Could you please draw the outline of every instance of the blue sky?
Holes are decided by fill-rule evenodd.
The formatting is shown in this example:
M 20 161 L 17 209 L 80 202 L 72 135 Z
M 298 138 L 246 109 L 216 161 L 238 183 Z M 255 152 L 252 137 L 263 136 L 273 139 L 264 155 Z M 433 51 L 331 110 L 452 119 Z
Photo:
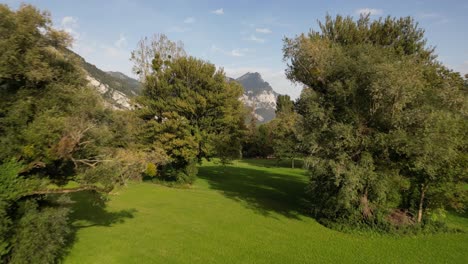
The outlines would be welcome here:
M 225 69 L 228 76 L 237 77 L 247 72 L 258 71 L 268 81 L 277 92 L 291 95 L 294 99 L 299 95 L 301 88 L 290 83 L 284 76 L 285 64 L 282 60 L 282 40 L 285 36 L 290 37 L 317 28 L 317 20 L 322 20 L 327 13 L 334 15 L 339 14 L 357 17 L 360 12 L 370 12 L 373 19 L 382 16 L 413 16 L 425 30 L 429 45 L 435 46 L 440 60 L 449 67 L 464 74 L 468 72 L 468 1 L 313 1 L 248 1 L 244 0 L 230 1 L 181 1 L 177 0 L 163 1 L 143 1 L 131 0 L 98 1 L 87 0 L 75 1 L 61 0 L 24 1 L 8 0 L 3 2 L 14 8 L 25 2 L 50 11 L 55 27 L 67 30 L 75 37 L 74 49 L 88 61 L 105 70 L 119 71 L 131 75 L 130 53 L 140 38 L 157 33 L 165 33 L 170 39 L 182 41 L 189 54 L 209 61 Z

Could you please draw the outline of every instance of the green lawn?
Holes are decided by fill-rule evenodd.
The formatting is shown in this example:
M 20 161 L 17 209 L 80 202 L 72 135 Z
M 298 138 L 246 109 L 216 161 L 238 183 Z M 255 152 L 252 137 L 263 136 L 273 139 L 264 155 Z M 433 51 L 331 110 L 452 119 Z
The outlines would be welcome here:
M 77 232 L 65 263 L 285 263 L 468 263 L 468 234 L 444 234 L 399 238 L 391 236 L 348 234 L 330 230 L 303 213 L 303 190 L 307 180 L 303 170 L 274 167 L 274 161 L 251 161 L 237 162 L 226 168 L 213 163 L 206 163 L 200 169 L 199 178 L 191 189 L 170 188 L 148 183 L 134 184 L 118 191 L 110 197 L 107 208 L 102 204 L 95 204 L 88 194 L 75 195 L 76 207 L 73 217 Z M 449 218 L 458 227 L 468 228 L 468 218 L 453 215 Z

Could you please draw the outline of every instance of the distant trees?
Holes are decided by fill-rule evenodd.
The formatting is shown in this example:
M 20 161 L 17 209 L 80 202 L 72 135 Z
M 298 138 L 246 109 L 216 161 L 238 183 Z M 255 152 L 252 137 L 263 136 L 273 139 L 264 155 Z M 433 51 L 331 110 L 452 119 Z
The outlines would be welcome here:
M 302 125 L 304 132 L 304 146 L 310 155 L 307 161 L 311 172 L 309 188 L 314 214 L 337 221 L 341 219 L 349 223 L 359 223 L 374 224 L 392 221 L 388 217 L 394 210 L 401 209 L 415 214 L 417 222 L 422 222 L 427 214 L 435 217 L 447 206 L 462 210 L 466 204 L 467 160 L 467 98 L 460 75 L 449 70 L 435 60 L 433 49 L 427 47 L 423 32 L 411 18 L 389 18 L 371 21 L 368 16 L 362 16 L 356 21 L 349 17 L 338 16 L 334 19 L 327 15 L 325 22 L 320 23 L 320 31 L 312 31 L 308 34 L 284 40 L 284 57 L 288 64 L 287 75 L 290 80 L 301 83 L 306 86 L 297 104 L 298 113 L 302 116 Z
M 274 156 L 279 160 L 284 159 L 291 159 L 291 167 L 294 168 L 294 160 L 300 156 L 301 156 L 302 139 L 300 123 L 301 116 L 296 113 L 293 101 L 292 101 L 288 95 L 278 95 L 277 101 L 276 118 L 269 122 L 268 126 L 271 131 L 272 136 Z
M 243 157 L 252 158 L 276 158 L 278 162 L 285 159 L 291 159 L 291 168 L 294 168 L 294 160 L 303 156 L 303 147 L 301 117 L 296 111 L 294 103 L 288 95 L 278 95 L 276 105 L 276 118 L 267 123 L 257 126 L 255 117 L 252 115 L 249 123 L 247 132 L 243 142 Z
M 291 114 L 294 110 L 294 104 L 289 95 L 278 95 L 276 103 L 276 110 L 275 112 L 277 116 L 280 115 L 286 115 L 284 116 Z
M 271 129 L 268 123 L 264 124 L 257 125 L 257 120 L 253 114 L 252 114 L 248 123 L 246 132 L 243 138 L 242 145 L 242 157 L 247 158 L 267 158 L 273 155 L 274 152 L 273 147 L 273 138 Z
M 157 52 L 152 62 L 152 73 L 145 78 L 144 89 L 140 102 L 139 116 L 145 121 L 145 128 L 143 136 L 145 144 L 165 150 L 169 157 L 169 163 L 161 168 L 160 175 L 163 179 L 189 183 L 193 181 L 196 174 L 196 163 L 205 158 L 210 158 L 216 156 L 226 159 L 240 156 L 240 142 L 242 135 L 241 131 L 244 125 L 243 106 L 238 99 L 242 92 L 240 85 L 234 82 L 227 82 L 224 72 L 216 69 L 214 65 L 192 57 L 174 57 L 170 60 L 161 57 Z

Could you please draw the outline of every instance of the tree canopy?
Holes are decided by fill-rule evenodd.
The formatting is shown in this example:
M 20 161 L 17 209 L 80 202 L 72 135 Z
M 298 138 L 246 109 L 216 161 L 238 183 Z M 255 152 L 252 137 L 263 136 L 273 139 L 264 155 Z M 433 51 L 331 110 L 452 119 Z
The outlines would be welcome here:
M 467 113 L 466 94 L 461 76 L 449 70 L 435 60 L 434 50 L 427 47 L 424 32 L 411 18 L 388 18 L 371 21 L 368 16 L 361 16 L 356 22 L 352 18 L 338 16 L 334 19 L 327 15 L 325 22 L 320 23 L 320 31 L 312 31 L 308 34 L 284 40 L 284 57 L 288 64 L 287 77 L 306 86 L 297 104 L 299 113 L 303 118 L 305 145 L 310 156 L 308 162 L 311 171 L 309 191 L 313 205 L 313 212 L 329 219 L 347 219 L 352 222 L 381 223 L 392 210 L 401 209 L 418 214 L 417 221 L 422 221 L 424 213 L 435 214 L 448 205 L 462 210 L 466 192 L 462 190 L 466 180 Z
M 200 161 L 204 158 L 210 158 L 216 156 L 223 158 L 236 157 L 240 156 L 240 140 L 244 121 L 242 104 L 238 99 L 242 93 L 240 85 L 234 82 L 227 82 L 224 72 L 216 69 L 214 65 L 192 57 L 185 57 L 175 58 L 171 61 L 163 60 L 157 53 L 152 65 L 153 74 L 148 76 L 145 81 L 143 95 L 140 100 L 142 107 L 139 112 L 140 117 L 146 120 L 146 131 L 144 137 L 147 143 L 165 149 L 172 161 L 161 171 L 163 177 L 186 182 L 191 182 L 196 172 L 195 163 Z
M 41 11 L 29 5 L 23 5 L 14 12 L 5 5 L 0 5 L 0 118 L 0 259 L 14 263 L 24 263 L 32 260 L 42 263 L 54 262 L 65 246 L 66 237 L 71 231 L 68 221 L 69 203 L 65 193 L 88 190 L 109 192 L 118 181 L 121 170 L 116 155 L 120 147 L 130 145 L 127 123 L 118 121 L 126 118 L 124 114 L 115 112 L 105 107 L 102 99 L 93 88 L 88 87 L 84 72 L 75 56 L 67 50 L 71 42 L 71 37 L 66 33 L 53 28 L 49 14 Z

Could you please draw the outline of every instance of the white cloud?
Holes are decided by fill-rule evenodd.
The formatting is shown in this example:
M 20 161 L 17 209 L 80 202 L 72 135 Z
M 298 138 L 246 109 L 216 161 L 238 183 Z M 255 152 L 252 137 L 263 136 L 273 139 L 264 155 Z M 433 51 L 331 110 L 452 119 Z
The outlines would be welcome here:
M 224 12 L 223 8 L 222 8 L 215 10 L 211 11 L 211 13 L 218 15 L 223 15 L 224 13 Z
M 300 86 L 294 84 L 287 79 L 284 70 L 276 70 L 271 68 L 259 67 L 228 67 L 224 69 L 226 75 L 233 78 L 237 78 L 248 72 L 259 72 L 264 80 L 268 82 L 272 87 L 275 91 L 281 94 L 288 94 L 294 99 L 298 98 L 302 89 Z
M 120 57 L 121 55 L 121 53 L 119 49 L 115 47 L 111 46 L 102 46 L 101 48 L 103 49 L 105 54 L 110 57 Z
M 265 34 L 269 34 L 273 32 L 268 28 L 256 28 L 256 32 Z
M 60 24 L 60 28 L 69 34 L 73 37 L 73 39 L 77 40 L 80 38 L 80 34 L 77 31 L 78 27 L 79 27 L 78 23 L 78 19 L 74 17 L 70 16 L 66 16 L 64 17 L 63 17 Z
M 256 37 L 256 36 L 252 34 L 253 35 L 251 35 L 247 38 L 246 39 L 246 40 L 253 41 L 259 43 L 264 43 L 265 41 L 265 39 Z
M 250 51 L 248 48 L 244 48 L 242 49 L 235 49 L 231 50 L 230 55 L 236 57 L 241 57 L 246 55 L 244 54 Z
M 127 42 L 126 37 L 122 34 L 120 34 L 119 38 L 114 44 L 115 46 L 119 48 L 123 48 L 127 46 Z
M 78 27 L 78 19 L 71 16 L 66 16 L 62 18 L 61 22 L 61 26 L 64 28 L 74 28 Z
M 104 55 L 108 57 L 113 59 L 128 60 L 130 52 L 128 51 L 127 46 L 127 40 L 124 34 L 120 33 L 119 38 L 112 44 L 114 45 L 101 44 L 99 49 L 103 50 Z
M 196 19 L 193 17 L 187 17 L 183 22 L 187 24 L 192 24 L 196 22 Z
M 366 14 L 370 14 L 372 16 L 376 15 L 380 15 L 383 14 L 383 10 L 382 9 L 366 8 L 363 8 L 356 10 L 356 14 L 361 14 L 365 15 Z

